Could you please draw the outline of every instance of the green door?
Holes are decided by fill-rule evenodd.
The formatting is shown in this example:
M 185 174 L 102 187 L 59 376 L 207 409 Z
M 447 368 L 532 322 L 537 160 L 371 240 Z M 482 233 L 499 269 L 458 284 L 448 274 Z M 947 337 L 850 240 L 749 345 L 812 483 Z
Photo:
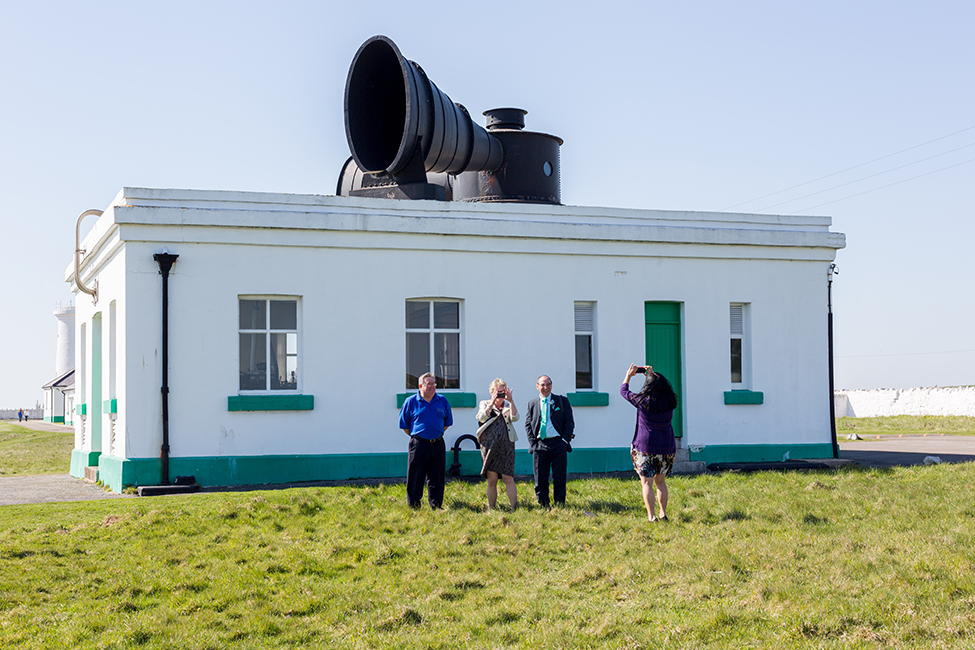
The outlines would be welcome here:
M 678 406 L 673 415 L 673 428 L 676 437 L 683 437 L 683 416 L 681 350 L 681 302 L 645 302 L 646 351 L 646 364 L 652 366 L 655 371 L 665 376 L 673 386 L 678 398 Z

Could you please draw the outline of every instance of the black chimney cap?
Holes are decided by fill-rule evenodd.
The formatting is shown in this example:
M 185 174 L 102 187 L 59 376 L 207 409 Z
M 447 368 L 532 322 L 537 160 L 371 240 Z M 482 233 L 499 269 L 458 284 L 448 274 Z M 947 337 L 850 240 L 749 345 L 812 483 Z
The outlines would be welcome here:
M 488 130 L 501 129 L 522 130 L 525 126 L 525 115 L 527 115 L 527 110 L 516 108 L 495 108 L 483 112 L 486 117 L 486 127 Z

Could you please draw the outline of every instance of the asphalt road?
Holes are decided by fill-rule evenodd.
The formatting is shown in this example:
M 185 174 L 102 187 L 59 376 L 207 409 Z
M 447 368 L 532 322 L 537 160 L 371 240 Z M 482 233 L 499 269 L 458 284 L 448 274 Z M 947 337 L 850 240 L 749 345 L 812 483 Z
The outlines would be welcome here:
M 841 458 L 852 460 L 862 466 L 884 468 L 925 464 L 926 457 L 937 457 L 942 462 L 955 463 L 975 461 L 975 436 L 927 435 L 910 435 L 873 436 L 861 441 L 839 440 Z
M 925 464 L 925 458 L 934 457 L 945 463 L 975 462 L 975 436 L 927 435 L 882 436 L 878 439 L 872 435 L 868 440 L 854 441 L 840 440 L 840 457 L 864 467 L 884 468 Z M 126 498 L 139 498 L 127 495 L 119 495 L 92 484 L 65 474 L 51 475 L 0 477 L 0 506 L 20 504 Z M 73 428 L 39 421 L 32 421 L 20 424 L 36 430 L 57 431 L 71 431 Z M 260 485 L 252 489 L 261 489 Z

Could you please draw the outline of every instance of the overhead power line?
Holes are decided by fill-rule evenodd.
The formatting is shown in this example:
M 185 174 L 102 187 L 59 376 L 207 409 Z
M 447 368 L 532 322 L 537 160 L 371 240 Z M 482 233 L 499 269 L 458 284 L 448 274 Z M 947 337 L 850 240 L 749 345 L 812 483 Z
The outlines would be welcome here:
M 969 147 L 975 146 L 974 142 L 954 149 L 911 162 L 892 168 L 830 187 L 795 198 L 791 199 L 756 210 L 756 212 L 760 212 L 803 199 L 837 189 L 908 167 L 959 151 Z
M 795 185 L 729 206 L 721 209 L 722 212 L 728 210 L 773 196 L 817 182 L 892 157 L 966 132 L 975 129 L 975 125 L 954 132 L 895 152 L 866 162 L 862 163 Z
M 975 159 L 970 159 L 955 164 L 897 181 L 861 192 L 830 201 L 822 203 L 790 213 L 794 215 L 828 205 L 866 194 L 930 175 L 969 163 L 975 162 Z

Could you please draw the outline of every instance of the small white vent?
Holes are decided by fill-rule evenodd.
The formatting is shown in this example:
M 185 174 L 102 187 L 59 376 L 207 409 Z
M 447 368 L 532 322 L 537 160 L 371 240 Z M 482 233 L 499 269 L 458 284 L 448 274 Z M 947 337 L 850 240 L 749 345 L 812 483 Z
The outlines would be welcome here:
M 743 318 L 744 304 L 730 304 L 730 327 L 732 336 L 743 336 Z
M 575 303 L 575 332 L 592 332 L 594 329 L 594 303 Z

